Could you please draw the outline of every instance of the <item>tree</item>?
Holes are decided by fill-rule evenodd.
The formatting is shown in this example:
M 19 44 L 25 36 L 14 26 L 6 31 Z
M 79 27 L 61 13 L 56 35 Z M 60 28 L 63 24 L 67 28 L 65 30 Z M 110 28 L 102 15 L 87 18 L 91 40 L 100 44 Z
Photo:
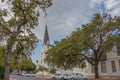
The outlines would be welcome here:
M 37 67 L 38 69 L 39 64 L 39 60 L 36 60 Z
M 30 1 L 22 0 L 1 0 L 4 2 L 9 5 L 9 9 L 0 9 L 0 37 L 1 45 L 5 46 L 6 53 L 5 56 L 5 75 L 4 80 L 9 80 L 10 67 L 11 59 L 13 55 L 13 53 L 16 53 L 18 55 L 20 54 L 16 52 L 20 49 L 22 54 L 30 56 L 31 55 L 31 51 L 35 48 L 35 44 L 37 40 L 37 39 L 34 33 L 33 34 L 33 30 L 38 24 L 38 19 L 39 13 L 36 8 L 38 8 L 38 6 L 45 12 L 46 9 L 52 4 L 52 0 L 39 0 L 41 1 L 35 0 L 28 0 Z
M 0 80 L 2 78 L 3 80 L 4 76 L 4 67 L 2 62 L 0 60 Z
M 36 71 L 41 71 L 42 72 L 42 76 L 44 71 L 49 71 L 47 70 L 49 69 L 43 66 L 39 66 L 38 70 Z
M 24 65 L 24 69 L 22 70 L 24 70 L 28 71 L 26 72 L 33 71 L 36 69 L 36 65 L 30 60 L 25 60 L 25 62 L 23 62 L 23 64 L 28 64 L 26 66 Z
M 56 69 L 55 68 L 51 68 L 49 71 L 49 73 L 54 74 L 56 73 Z
M 83 25 L 82 24 L 82 29 L 78 28 L 74 33 L 73 31 L 71 38 L 75 36 L 79 36 L 75 39 L 79 39 L 80 42 L 79 43 L 81 42 L 81 50 L 82 50 L 81 54 L 78 54 L 84 56 L 85 59 L 87 59 L 87 61 L 93 65 L 95 70 L 95 78 L 99 78 L 98 65 L 98 64 L 106 54 L 106 52 L 110 51 L 113 46 L 118 45 L 120 44 L 119 42 L 120 42 L 119 40 L 120 36 L 120 31 L 118 27 L 119 26 L 120 26 L 118 22 L 118 21 L 120 18 L 118 17 L 113 17 L 106 15 L 95 14 L 93 18 L 90 23 Z
M 73 66 L 71 68 L 72 68 L 81 63 L 81 61 L 85 59 L 91 64 L 94 66 L 95 74 L 95 78 L 99 78 L 98 65 L 98 64 L 101 60 L 106 54 L 108 52 L 115 46 L 118 45 L 120 45 L 120 17 L 118 16 L 112 17 L 106 14 L 100 15 L 102 14 L 95 14 L 90 22 L 87 24 L 82 25 L 82 27 L 81 28 L 77 28 L 76 31 L 73 31 L 70 36 L 66 37 L 65 39 L 61 40 L 61 42 L 53 47 L 47 52 L 46 60 L 49 64 L 51 62 L 53 64 L 57 66 L 59 66 L 64 67 L 68 64 Z M 67 69 L 71 67 L 66 67 L 66 69 Z M 73 63 L 75 65 L 72 65 Z M 64 65 L 65 63 L 65 66 Z
M 2 78 L 3 80 L 4 76 L 4 66 L 5 66 L 4 62 L 5 54 L 4 56 L 5 52 L 4 54 L 5 50 L 4 47 L 0 46 L 0 80 Z
M 24 59 L 17 61 L 17 62 L 16 64 L 13 60 L 12 65 L 13 70 L 17 70 L 18 72 L 18 73 L 22 73 L 23 70 L 24 71 L 28 71 L 26 72 L 34 71 L 36 69 L 36 65 L 29 59 L 28 58 L 24 58 Z M 21 72 L 19 72 L 20 70 Z
M 83 68 L 82 69 L 86 67 L 86 64 L 84 60 L 82 63 L 81 61 L 79 68 Z
M 55 44 L 47 51 L 45 60 L 48 64 L 49 66 L 54 67 L 61 68 L 65 70 L 74 68 L 75 67 L 81 66 L 79 64 L 84 60 L 81 55 L 75 56 L 74 55 L 79 52 L 75 51 L 77 46 L 79 48 L 81 47 L 77 44 L 76 43 L 75 39 L 74 42 L 71 38 L 70 40 L 70 37 L 68 37 L 63 39 L 59 42 L 60 43 Z

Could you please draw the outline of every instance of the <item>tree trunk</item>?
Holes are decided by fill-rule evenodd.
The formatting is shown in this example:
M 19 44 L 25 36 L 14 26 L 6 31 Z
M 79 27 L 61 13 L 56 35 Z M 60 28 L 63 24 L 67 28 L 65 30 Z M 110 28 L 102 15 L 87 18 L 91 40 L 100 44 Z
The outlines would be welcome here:
M 95 78 L 99 78 L 98 66 L 98 63 L 95 63 L 94 69 L 95 73 Z
M 6 55 L 5 62 L 6 66 L 5 64 L 5 73 L 4 80 L 9 80 L 10 68 L 11 55 L 11 53 L 7 53 Z

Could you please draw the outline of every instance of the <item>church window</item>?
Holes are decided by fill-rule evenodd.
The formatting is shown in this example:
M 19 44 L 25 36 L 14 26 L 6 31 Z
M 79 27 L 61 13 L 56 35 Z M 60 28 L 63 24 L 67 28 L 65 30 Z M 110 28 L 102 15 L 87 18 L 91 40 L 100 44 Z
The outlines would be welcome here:
M 41 63 L 42 65 L 42 61 L 41 59 Z
M 103 73 L 107 73 L 106 62 L 101 62 L 101 72 Z
M 117 55 L 120 56 L 120 46 L 115 47 L 117 48 Z
M 92 73 L 94 73 L 94 67 L 95 66 L 91 65 Z
M 115 61 L 111 61 L 112 72 L 116 72 L 116 68 Z
M 119 61 L 119 71 L 120 69 L 120 59 Z

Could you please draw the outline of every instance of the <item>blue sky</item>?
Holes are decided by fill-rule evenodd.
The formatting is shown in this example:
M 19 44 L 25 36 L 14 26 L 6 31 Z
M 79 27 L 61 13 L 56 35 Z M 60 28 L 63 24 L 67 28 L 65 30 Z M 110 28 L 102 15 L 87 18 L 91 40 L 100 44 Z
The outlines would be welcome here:
M 34 63 L 35 61 L 40 59 L 40 52 L 43 41 L 44 34 L 46 22 L 47 21 L 48 30 L 51 44 L 55 41 L 53 40 L 57 40 L 57 41 L 65 37 L 71 33 L 76 27 L 80 27 L 81 25 L 86 23 L 89 22 L 92 17 L 93 14 L 97 12 L 104 13 L 102 12 L 106 12 L 112 15 L 113 16 L 117 15 L 120 16 L 120 0 L 53 0 L 53 4 L 47 11 L 48 15 L 46 19 L 45 20 L 44 15 L 41 11 L 41 14 L 39 18 L 39 24 L 35 30 L 36 35 L 38 38 L 39 39 L 39 43 L 37 43 L 37 45 L 34 51 L 33 52 L 32 59 Z

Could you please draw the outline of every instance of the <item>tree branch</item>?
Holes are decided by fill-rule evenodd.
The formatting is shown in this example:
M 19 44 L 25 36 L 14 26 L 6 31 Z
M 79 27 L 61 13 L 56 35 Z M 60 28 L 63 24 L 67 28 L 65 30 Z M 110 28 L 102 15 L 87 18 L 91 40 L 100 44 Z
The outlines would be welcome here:
M 96 50 L 88 44 L 88 43 L 85 38 L 84 36 L 84 42 L 89 48 L 90 46 L 90 50 L 91 48 L 94 52 L 95 54 L 96 52 Z
M 83 54 L 74 54 L 74 56 L 80 55 L 84 57 L 86 60 L 87 58 L 87 60 L 90 64 L 95 65 L 94 63 L 94 59 L 87 56 Z

